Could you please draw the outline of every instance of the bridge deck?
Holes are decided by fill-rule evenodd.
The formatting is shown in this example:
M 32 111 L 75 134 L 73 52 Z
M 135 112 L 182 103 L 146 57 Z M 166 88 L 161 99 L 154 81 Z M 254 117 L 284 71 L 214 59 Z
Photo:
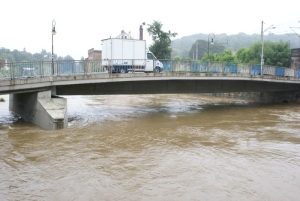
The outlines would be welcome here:
M 7 64 L 5 68 L 0 69 L 0 94 L 15 93 L 21 92 L 45 90 L 50 88 L 67 86 L 72 87 L 84 86 L 95 84 L 99 85 L 105 83 L 123 83 L 123 85 L 130 87 L 127 83 L 138 82 L 146 87 L 152 86 L 144 83 L 153 83 L 153 81 L 161 84 L 170 83 L 170 81 L 176 81 L 181 83 L 196 82 L 203 85 L 204 81 L 212 83 L 222 82 L 222 86 L 231 85 L 233 91 L 240 90 L 249 91 L 248 88 L 243 89 L 232 84 L 256 83 L 257 89 L 251 88 L 252 92 L 254 90 L 260 91 L 265 89 L 266 83 L 270 83 L 276 85 L 272 90 L 283 91 L 291 90 L 291 87 L 296 90 L 300 82 L 300 72 L 292 69 L 279 67 L 264 67 L 262 76 L 260 66 L 243 66 L 219 64 L 212 64 L 208 66 L 203 65 L 196 62 L 182 63 L 177 63 L 173 61 L 169 63 L 164 62 L 165 67 L 165 71 L 161 73 L 132 72 L 124 74 L 118 74 L 110 73 L 101 65 L 101 61 L 57 61 L 52 65 L 48 62 L 18 63 Z M 51 75 L 52 66 L 54 69 L 54 75 Z M 175 85 L 177 83 L 171 82 Z

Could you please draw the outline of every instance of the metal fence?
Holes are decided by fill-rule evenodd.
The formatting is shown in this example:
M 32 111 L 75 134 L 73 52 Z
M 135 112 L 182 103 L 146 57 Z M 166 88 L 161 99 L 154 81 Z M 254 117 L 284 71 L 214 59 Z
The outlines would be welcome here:
M 69 61 L 54 61 L 53 63 L 50 61 L 31 62 L 27 62 L 5 63 L 0 69 L 0 79 L 21 79 L 35 77 L 63 76 L 74 75 L 90 74 L 101 73 L 105 72 L 104 68 L 101 61 L 97 60 L 93 61 L 79 61 L 71 60 Z
M 184 61 L 180 60 L 161 60 L 164 67 L 162 73 L 168 73 L 172 72 L 177 73 L 189 73 L 189 75 L 214 76 L 226 76 L 230 77 L 235 76 L 251 77 L 262 76 L 276 79 L 280 78 L 289 79 L 300 79 L 300 70 L 298 70 L 277 66 L 264 66 L 261 73 L 261 66 L 259 65 L 236 64 L 232 63 L 205 63 L 197 61 L 188 60 Z M 104 73 L 108 74 L 113 73 L 109 69 L 106 63 L 104 63 L 100 60 L 82 60 L 78 61 L 72 60 L 67 61 L 54 61 L 53 63 L 50 61 L 28 62 L 6 63 L 0 67 L 0 80 L 13 79 L 23 79 L 35 77 L 65 76 L 86 75 Z M 139 65 L 137 71 L 133 68 L 126 73 L 143 72 L 143 66 Z M 124 63 L 121 61 L 116 61 L 112 62 L 107 62 L 111 65 L 118 63 Z M 135 64 L 135 61 L 131 62 Z
M 188 60 L 184 61 L 178 60 L 180 61 L 170 60 L 165 60 L 161 61 L 164 66 L 164 72 L 180 72 L 199 73 L 203 73 L 207 75 L 207 76 L 215 74 L 215 75 L 228 76 L 248 76 L 250 77 L 261 76 L 278 79 L 279 78 L 291 78 L 300 79 L 300 69 L 293 69 L 285 67 L 277 66 L 269 66 L 265 65 L 262 69 L 260 64 L 253 65 L 251 64 L 246 64 L 226 63 L 204 62 Z

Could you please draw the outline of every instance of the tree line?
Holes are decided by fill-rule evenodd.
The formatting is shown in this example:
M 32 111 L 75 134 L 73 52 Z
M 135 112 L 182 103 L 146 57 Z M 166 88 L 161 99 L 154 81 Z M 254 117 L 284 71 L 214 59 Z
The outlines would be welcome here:
M 192 45 L 188 54 L 188 58 L 183 58 L 186 59 L 197 60 L 207 62 L 207 61 L 220 62 L 240 63 L 255 64 L 260 64 L 261 54 L 261 43 L 259 42 L 254 43 L 248 47 L 242 48 L 235 52 L 224 47 L 229 44 L 220 43 L 216 43 L 210 44 L 209 41 L 203 40 L 196 40 Z M 152 37 L 154 44 L 150 46 L 150 50 L 156 55 L 158 59 L 170 59 L 172 50 L 171 47 L 171 38 L 176 36 L 177 34 L 170 31 L 166 32 L 162 30 L 162 22 L 155 21 L 149 25 L 148 31 Z M 266 41 L 264 44 L 264 65 L 280 66 L 289 67 L 290 65 L 290 46 L 288 42 L 277 42 Z M 179 57 L 173 58 L 177 60 L 183 59 Z
M 244 34 L 246 33 L 231 34 L 229 35 L 224 33 L 222 34 L 214 34 L 215 38 L 214 42 L 218 42 L 219 44 L 223 44 L 226 48 L 236 52 L 240 49 L 249 47 L 253 44 L 260 41 L 261 37 L 260 33 L 254 34 Z M 172 40 L 172 57 L 181 56 L 179 57 L 189 58 L 189 52 L 193 44 L 198 40 L 202 40 L 207 41 L 209 34 L 205 34 L 199 33 L 200 34 L 195 34 L 179 38 Z M 299 37 L 296 33 L 292 33 L 280 34 L 269 33 L 264 36 L 265 41 L 280 42 L 281 41 L 289 43 L 291 48 L 295 48 L 299 47 Z
M 199 50 L 204 50 L 202 51 L 198 51 L 198 56 L 199 60 L 204 61 L 224 62 L 237 63 L 256 64 L 260 64 L 261 58 L 261 52 L 262 46 L 260 42 L 256 42 L 249 47 L 240 49 L 235 53 L 229 49 L 225 49 L 225 47 L 219 44 L 216 44 L 216 48 L 213 49 L 214 45 L 210 45 L 211 54 L 208 55 L 207 40 L 205 43 L 201 43 L 197 42 L 194 44 L 200 44 Z M 290 66 L 290 45 L 286 42 L 274 42 L 266 41 L 264 44 L 264 65 L 281 66 L 286 67 Z M 195 48 L 193 45 L 190 51 L 190 55 L 195 52 Z M 194 58 L 190 56 L 190 60 Z M 201 45 L 204 44 L 205 46 Z
M 43 49 L 40 53 L 36 53 L 32 54 L 33 53 L 28 52 L 24 49 L 23 51 L 15 50 L 11 50 L 4 48 L 0 48 L 0 60 L 5 60 L 10 63 L 13 62 L 26 62 L 45 61 L 50 61 L 52 57 L 51 53 Z M 68 55 L 64 57 L 55 55 L 54 53 L 54 59 L 57 60 L 75 60 L 70 56 Z

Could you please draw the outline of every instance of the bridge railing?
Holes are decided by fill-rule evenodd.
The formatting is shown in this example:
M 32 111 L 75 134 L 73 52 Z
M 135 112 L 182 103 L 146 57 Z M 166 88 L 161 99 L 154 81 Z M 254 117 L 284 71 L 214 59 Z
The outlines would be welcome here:
M 254 77 L 262 77 L 278 79 L 300 79 L 300 70 L 293 69 L 285 67 L 277 66 L 270 66 L 266 65 L 261 69 L 260 64 L 255 65 L 247 64 L 225 63 L 210 62 L 190 61 L 191 60 L 184 61 L 178 60 L 180 61 L 170 60 L 162 60 L 161 62 L 163 63 L 165 72 L 182 72 L 197 73 L 204 74 L 204 76 L 212 76 L 210 75 L 218 76 L 216 75 L 223 76 L 231 76 Z M 261 72 L 262 69 L 262 74 Z
M 128 67 L 126 73 L 131 72 L 129 73 L 141 72 L 145 69 L 146 61 L 144 60 L 117 60 L 112 61 L 110 60 L 70 60 L 66 61 L 54 61 L 53 63 L 50 61 L 23 62 L 9 63 L 5 63 L 4 66 L 0 66 L 0 80 L 4 80 L 23 79 L 39 77 L 64 76 L 89 75 L 90 74 L 115 74 L 121 71 L 112 71 L 115 64 L 125 63 Z M 188 60 L 161 60 L 164 67 L 163 73 L 167 76 L 177 74 L 182 76 L 184 72 L 190 76 L 226 76 L 230 77 L 234 76 L 247 77 L 261 77 L 277 79 L 300 79 L 300 70 L 298 70 L 277 66 L 263 66 L 263 70 L 261 73 L 261 66 L 259 65 L 240 64 L 230 63 L 203 62 Z M 128 64 L 138 64 L 133 68 Z M 147 76 L 152 76 L 148 72 Z M 153 76 L 157 76 L 157 74 L 152 74 Z
M 58 61 L 57 60 L 56 65 L 54 68 L 54 75 L 60 76 L 63 75 L 63 76 L 68 75 L 77 75 L 90 74 L 101 73 L 105 72 L 105 70 L 101 60 L 85 61 L 77 61 L 73 60 L 75 61 Z
M 93 74 L 106 72 L 103 65 L 101 60 L 86 61 L 82 60 L 79 61 L 73 60 L 66 61 L 64 60 L 62 61 L 54 61 L 53 63 L 50 61 L 23 62 L 5 63 L 4 66 L 0 67 L 0 80 L 11 79 L 23 79 L 35 77 L 63 76 L 72 75 Z

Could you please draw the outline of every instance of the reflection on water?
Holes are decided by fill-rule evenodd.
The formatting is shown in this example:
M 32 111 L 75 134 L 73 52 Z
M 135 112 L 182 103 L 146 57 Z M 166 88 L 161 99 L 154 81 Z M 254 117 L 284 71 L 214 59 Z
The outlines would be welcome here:
M 106 96 L 68 97 L 69 129 L 54 131 L 44 131 L 31 124 L 23 122 L 8 112 L 8 102 L 0 103 L 0 200 L 197 200 L 298 200 L 300 181 L 300 106 L 291 104 L 285 105 L 248 105 L 244 102 L 220 98 L 205 97 L 197 95 L 158 95 L 126 96 Z

